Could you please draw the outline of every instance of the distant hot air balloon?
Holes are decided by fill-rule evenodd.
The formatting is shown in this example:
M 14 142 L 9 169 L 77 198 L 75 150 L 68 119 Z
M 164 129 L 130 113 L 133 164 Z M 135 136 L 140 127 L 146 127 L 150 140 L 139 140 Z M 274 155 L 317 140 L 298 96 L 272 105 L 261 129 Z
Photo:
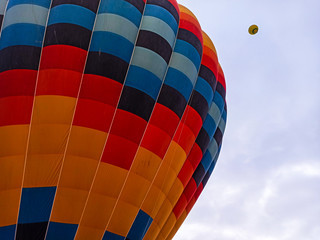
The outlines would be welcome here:
M 251 35 L 255 35 L 258 31 L 259 30 L 257 25 L 251 25 L 248 30 L 248 31 Z
M 196 18 L 190 11 L 172 0 L 0 0 L 0 125 L 0 239 L 64 240 L 79 239 L 135 240 L 144 239 L 171 239 L 189 212 L 201 192 L 213 170 L 219 154 L 226 121 L 226 87 L 222 69 L 219 64 L 215 48 L 208 36 L 203 32 Z

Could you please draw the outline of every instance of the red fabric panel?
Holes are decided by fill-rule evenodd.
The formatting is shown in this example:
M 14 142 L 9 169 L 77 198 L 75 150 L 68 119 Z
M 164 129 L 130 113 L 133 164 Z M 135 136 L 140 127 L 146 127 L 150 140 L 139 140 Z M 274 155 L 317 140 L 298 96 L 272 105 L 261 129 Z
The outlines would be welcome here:
M 177 219 L 180 217 L 188 203 L 184 195 L 181 195 L 181 196 L 175 206 L 172 212 L 173 212 Z
M 156 103 L 149 122 L 153 125 L 158 127 L 163 130 L 167 132 L 172 139 L 180 120 L 179 118 L 173 111 L 166 107 L 158 103 Z
M 226 88 L 226 84 L 223 71 L 220 65 L 219 66 L 218 81 L 221 83 L 224 88 L 225 90 Z
M 151 124 L 148 125 L 148 126 L 145 134 L 142 141 L 141 146 L 149 150 L 157 155 L 161 158 L 163 158 L 166 152 L 171 141 L 171 137 L 165 132 L 159 128 Z
M 48 69 L 44 70 L 39 70 L 39 77 L 37 87 L 37 91 L 36 95 L 58 95 L 74 97 L 76 98 L 78 95 L 82 74 L 78 72 L 68 70 L 56 69 Z
M 190 180 L 188 184 L 184 190 L 183 194 L 184 194 L 188 202 L 190 201 L 197 189 L 197 185 L 194 179 L 193 178 L 191 179 Z
M 75 114 L 73 125 L 81 126 L 99 130 L 101 131 L 108 132 L 109 130 L 112 119 L 115 109 L 113 106 L 99 102 L 91 100 L 85 99 L 79 99 L 78 102 Z
M 190 151 L 189 155 L 187 159 L 192 165 L 194 170 L 195 169 L 196 169 L 201 160 L 203 155 L 202 154 L 201 148 L 200 148 L 198 144 L 194 144 L 191 151 Z
M 35 85 L 37 76 L 37 71 L 33 70 L 19 69 L 18 70 L 14 69 L 16 70 L 12 70 L 1 72 L 0 75 L 0 98 L 4 97 L 13 96 L 34 96 Z
M 182 118 L 182 122 L 184 122 L 193 132 L 195 136 L 197 136 L 201 128 L 203 123 L 201 117 L 196 110 L 191 107 L 188 104 L 185 113 Z
M 87 55 L 87 51 L 76 47 L 64 45 L 50 45 L 52 46 L 47 46 L 43 48 L 40 66 L 40 69 L 66 69 L 76 71 L 82 73 L 84 69 L 84 65 L 86 60 Z
M 178 129 L 174 137 L 174 141 L 178 143 L 184 150 L 184 151 L 188 154 L 191 149 L 192 145 L 194 144 L 195 138 L 194 134 L 193 133 L 187 125 L 186 125 L 181 122 L 181 124 L 179 124 Z
M 185 188 L 193 174 L 194 170 L 193 166 L 191 165 L 190 161 L 186 160 L 178 175 L 178 177 Z
M 14 97 L 10 97 L 0 98 L 0 126 L 12 125 L 23 124 L 29 124 L 30 122 L 33 103 L 34 97 L 28 96 L 12 96 Z M 2 113 L 6 113 L 5 115 Z
M 120 83 L 111 79 L 101 76 L 89 74 L 85 74 L 83 80 L 81 88 L 80 96 L 78 97 L 99 101 L 115 107 L 117 106 L 120 95 L 122 88 L 123 85 Z
M 203 40 L 201 28 L 200 28 L 189 21 L 184 19 L 182 15 L 184 15 L 184 13 L 182 13 L 181 16 L 179 28 L 188 30 L 189 31 L 193 33 L 198 38 L 201 43 L 202 47 L 203 45 Z
M 110 133 L 114 135 L 120 136 L 129 140 L 137 144 L 139 144 L 141 140 L 147 124 L 147 122 L 143 119 L 134 114 L 131 113 L 120 109 L 117 109 L 117 110 L 113 123 Z M 125 145 L 124 148 L 125 150 Z
M 108 138 L 106 147 L 103 154 L 101 161 L 129 170 L 138 147 L 138 144 L 134 143 L 131 141 L 121 137 L 110 134 Z
M 189 213 L 193 207 L 199 197 L 203 190 L 203 186 L 202 183 L 201 183 L 194 194 L 194 195 L 190 201 L 189 202 L 189 203 L 186 208 L 186 212 Z

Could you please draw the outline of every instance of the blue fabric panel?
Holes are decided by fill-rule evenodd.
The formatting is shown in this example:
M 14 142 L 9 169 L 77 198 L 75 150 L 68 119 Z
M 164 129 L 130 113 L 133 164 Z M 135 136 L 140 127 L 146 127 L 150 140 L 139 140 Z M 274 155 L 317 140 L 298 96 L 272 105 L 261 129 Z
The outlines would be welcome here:
M 199 92 L 206 100 L 208 104 L 209 107 L 211 103 L 213 98 L 213 92 L 211 87 L 208 82 L 203 79 L 204 78 L 198 77 L 198 79 L 195 86 L 195 90 Z
M 42 45 L 43 38 L 45 27 L 37 25 L 31 24 L 13 24 L 4 29 L 3 30 L 1 37 L 0 44 L 0 49 L 2 49 L 10 46 L 21 45 L 26 45 L 30 46 L 41 47 Z
M 193 87 L 193 86 L 191 82 L 188 77 L 181 72 L 173 68 L 169 67 L 168 71 L 166 75 L 166 78 L 164 82 L 167 85 L 175 89 L 181 93 L 187 101 L 188 101 L 192 91 Z
M 9 240 L 13 240 L 15 236 L 16 225 L 9 225 L 11 226 L 6 226 L 0 227 L 0 239 Z
M 174 52 L 176 52 L 186 56 L 187 57 L 193 62 L 197 69 L 198 68 L 199 68 L 201 61 L 201 57 L 198 52 L 196 48 L 195 48 L 189 43 L 183 40 L 177 39 L 176 42 L 175 49 L 174 47 Z
M 78 25 L 83 27 L 89 30 L 92 30 L 96 15 L 90 10 L 86 8 L 77 5 L 67 4 L 62 4 L 64 5 L 59 5 L 51 9 L 50 15 L 48 23 L 48 26 L 53 24 L 60 23 L 68 23 Z
M 217 126 L 216 126 L 215 122 L 212 117 L 208 114 L 207 115 L 205 121 L 203 125 L 204 130 L 205 129 L 209 136 L 210 140 L 212 140 L 213 136 Z
M 150 216 L 143 211 L 141 210 L 139 210 L 139 212 L 128 234 L 127 239 L 142 240 L 147 231 L 151 224 L 153 220 Z
M 126 18 L 132 22 L 138 27 L 139 27 L 142 15 L 141 14 L 138 10 L 138 9 L 128 2 L 123 0 L 102 0 L 100 4 L 99 11 L 98 13 L 111 13 L 119 15 Z
M 73 224 L 62 223 L 54 222 L 50 222 L 49 225 L 47 233 L 46 240 L 55 240 L 59 239 L 68 240 L 73 240 L 75 236 L 78 226 L 79 225 Z
M 53 202 L 56 190 L 56 187 L 40 187 L 36 188 L 22 188 L 22 194 L 18 222 L 19 224 L 30 223 L 45 222 L 49 220 L 50 215 Z
M 227 114 L 226 110 L 225 112 L 224 110 L 221 117 L 226 123 Z
M 160 19 L 167 23 L 172 29 L 173 30 L 175 34 L 177 34 L 178 26 L 178 24 L 173 16 L 172 16 L 170 12 L 163 8 L 159 6 L 151 4 L 147 4 L 145 8 L 144 16 L 152 16 Z
M 93 34 L 90 49 L 90 51 L 109 53 L 110 54 L 118 57 L 129 63 L 130 61 L 134 45 L 129 41 L 125 38 L 117 34 L 115 34 L 110 32 L 106 32 L 94 31 Z
M 216 91 L 214 94 L 213 102 L 216 104 L 220 111 L 221 113 L 223 110 L 225 102 L 222 96 Z
M 51 3 L 51 0 L 10 0 L 7 7 L 7 10 L 12 7 L 16 5 L 23 4 L 30 4 L 37 5 L 47 8 L 49 8 Z
M 201 161 L 201 163 L 205 170 L 207 172 L 213 160 L 213 158 L 210 153 L 211 152 L 207 151 L 206 152 Z
M 155 101 L 159 93 L 160 89 L 162 83 L 159 78 L 149 71 L 139 67 L 131 65 L 129 70 L 125 84 L 126 85 L 137 89 L 144 92 L 154 99 Z
M 119 235 L 106 231 L 105 232 L 105 233 L 102 239 L 103 240 L 123 240 L 126 238 L 124 237 Z

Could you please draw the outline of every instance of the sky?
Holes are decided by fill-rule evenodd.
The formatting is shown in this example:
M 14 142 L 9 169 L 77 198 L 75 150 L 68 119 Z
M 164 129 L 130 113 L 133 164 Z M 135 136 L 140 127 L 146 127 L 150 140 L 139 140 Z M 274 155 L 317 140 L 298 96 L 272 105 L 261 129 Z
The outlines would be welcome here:
M 314 0 L 192 0 L 178 0 L 179 3 L 189 8 L 197 17 L 203 29 L 212 39 L 217 50 L 219 60 L 224 72 L 227 84 L 228 119 L 221 152 L 217 165 L 204 191 L 188 217 L 174 238 L 178 240 L 320 240 L 320 230 L 320 71 L 320 0 Z M 259 32 L 253 36 L 248 33 L 248 27 L 253 24 L 259 25 Z

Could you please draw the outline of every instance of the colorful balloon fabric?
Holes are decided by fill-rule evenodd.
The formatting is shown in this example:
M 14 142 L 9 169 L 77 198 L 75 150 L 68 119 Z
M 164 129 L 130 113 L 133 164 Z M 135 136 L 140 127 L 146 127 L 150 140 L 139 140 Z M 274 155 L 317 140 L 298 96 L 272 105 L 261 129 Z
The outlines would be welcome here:
M 226 86 L 223 72 L 213 43 L 202 30 L 196 18 L 190 11 L 173 0 L 0 0 L 0 239 L 37 240 L 101 239 L 108 240 L 171 239 L 185 219 L 205 186 L 213 170 L 219 155 L 226 122 Z

